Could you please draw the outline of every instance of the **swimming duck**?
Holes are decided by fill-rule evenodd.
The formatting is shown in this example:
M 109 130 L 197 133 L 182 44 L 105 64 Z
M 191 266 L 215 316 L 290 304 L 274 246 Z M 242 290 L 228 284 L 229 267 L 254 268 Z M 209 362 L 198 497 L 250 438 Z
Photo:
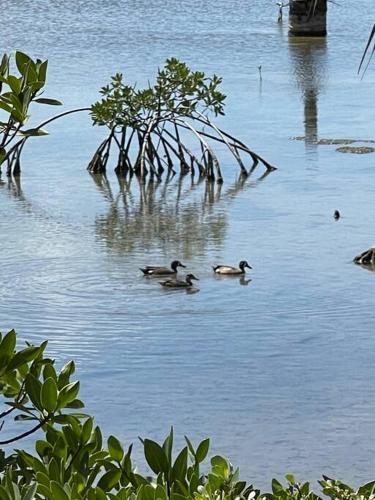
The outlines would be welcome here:
M 339 220 L 341 216 L 340 212 L 337 210 L 335 210 L 334 214 L 334 218 L 335 220 Z
M 169 275 L 176 274 L 177 272 L 177 267 L 181 267 L 185 268 L 186 266 L 184 265 L 179 261 L 176 260 L 171 263 L 171 268 L 160 266 L 147 266 L 144 268 L 139 268 L 143 273 L 143 274 L 148 276 L 153 275 Z
M 187 274 L 185 280 L 171 279 L 165 281 L 159 282 L 163 287 L 180 288 L 188 288 L 193 286 L 192 280 L 197 280 L 199 281 L 198 277 L 197 279 L 193 274 Z
M 252 269 L 252 267 L 246 262 L 248 261 L 241 261 L 239 264 L 239 268 L 238 268 L 231 266 L 222 265 L 214 266 L 213 268 L 214 272 L 218 274 L 235 275 L 245 274 L 245 269 L 246 267 L 250 269 Z

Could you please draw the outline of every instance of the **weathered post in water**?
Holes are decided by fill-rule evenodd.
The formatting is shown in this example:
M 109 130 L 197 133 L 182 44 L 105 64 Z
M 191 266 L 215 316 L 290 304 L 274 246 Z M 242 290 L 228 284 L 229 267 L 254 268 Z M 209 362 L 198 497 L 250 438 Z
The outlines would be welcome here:
M 290 0 L 289 5 L 289 34 L 295 36 L 326 36 L 327 32 L 326 26 L 327 18 L 327 0 Z

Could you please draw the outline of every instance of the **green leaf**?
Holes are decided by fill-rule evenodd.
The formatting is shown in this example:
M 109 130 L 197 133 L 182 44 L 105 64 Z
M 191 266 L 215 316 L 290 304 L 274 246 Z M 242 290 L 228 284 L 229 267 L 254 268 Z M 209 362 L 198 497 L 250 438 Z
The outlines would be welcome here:
M 106 495 L 101 488 L 97 487 L 95 489 L 95 493 L 93 497 L 93 500 L 105 500 L 107 499 Z M 89 500 L 91 500 L 90 498 Z
M 63 488 L 59 483 L 55 481 L 51 481 L 50 486 L 52 494 L 54 500 L 70 500 L 69 497 L 66 493 Z
M 37 440 L 35 443 L 35 448 L 40 457 L 43 459 L 43 457 L 48 456 L 49 453 L 52 449 L 52 445 L 46 441 L 44 440 Z
M 117 461 L 121 461 L 124 455 L 124 451 L 122 446 L 118 439 L 115 437 L 111 435 L 108 439 L 108 448 L 111 458 Z
M 12 498 L 8 493 L 6 489 L 1 485 L 0 486 L 0 498 L 4 500 L 12 500 Z
M 26 137 L 33 136 L 45 136 L 50 134 L 45 130 L 40 128 L 31 128 L 33 129 L 24 130 L 20 132 L 18 134 Z
M 363 496 L 367 497 L 374 493 L 375 487 L 375 481 L 371 481 L 371 482 L 365 484 L 361 486 L 358 490 L 357 495 L 359 496 Z
M 155 489 L 155 497 L 154 495 L 155 500 L 167 500 L 167 494 L 165 490 L 161 485 L 157 485 L 157 486 Z
M 217 455 L 218 456 L 214 456 L 211 460 L 212 469 L 213 473 L 225 479 L 227 479 L 229 475 L 230 469 L 228 462 L 225 458 L 222 457 Z
M 44 380 L 45 380 L 50 377 L 57 381 L 57 377 L 55 369 L 52 363 L 49 363 L 45 365 L 43 371 L 43 376 Z
M 196 461 L 200 463 L 203 462 L 206 457 L 208 453 L 210 441 L 209 439 L 204 439 L 199 445 L 196 451 L 195 457 Z
M 9 75 L 8 78 L 8 84 L 11 89 L 14 93 L 18 95 L 21 91 L 21 79 L 19 79 L 16 77 L 12 75 Z
M 60 435 L 57 440 L 53 448 L 53 452 L 54 456 L 57 456 L 61 458 L 65 459 L 67 454 L 67 445 L 65 439 Z
M 58 406 L 57 404 L 58 409 L 64 408 L 66 405 L 75 399 L 79 391 L 80 385 L 79 381 L 77 381 L 67 385 L 59 392 L 58 399 Z
M 184 435 L 185 439 L 185 440 L 188 446 L 188 448 L 190 452 L 193 456 L 194 458 L 196 454 L 193 446 L 191 442 L 186 435 L 185 437 Z
M 20 415 L 16 415 L 14 418 L 15 421 L 24 421 L 29 420 L 27 421 L 32 421 L 39 420 L 35 417 L 29 416 L 30 415 L 18 414 Z
M 93 428 L 93 420 L 92 418 L 88 418 L 84 423 L 82 427 L 81 438 L 81 443 L 85 444 L 90 439 Z
M 194 472 L 193 472 L 189 480 L 189 491 L 191 496 L 194 496 L 195 491 L 196 492 L 199 485 L 199 480 L 198 475 Z
M 53 422 L 58 423 L 63 425 L 64 424 L 70 425 L 73 423 L 74 419 L 74 417 L 69 414 L 59 415 L 61 414 L 55 414 L 52 420 Z
M 154 500 L 155 498 L 155 489 L 150 485 L 148 484 L 143 486 L 142 495 L 142 500 Z
M 49 105 L 59 106 L 63 104 L 61 101 L 55 99 L 47 98 L 36 98 L 38 99 L 34 99 L 33 102 Z
M 182 482 L 186 479 L 185 478 L 187 470 L 188 448 L 187 447 L 183 448 L 177 457 L 174 463 L 172 470 L 172 476 L 174 480 L 178 480 Z
M 40 64 L 38 76 L 38 80 L 44 82 L 46 81 L 46 77 L 47 71 L 48 62 L 47 60 Z
M 22 498 L 22 500 L 32 500 L 36 497 L 35 496 L 37 489 L 37 483 L 33 483 L 33 484 L 26 488 L 25 493 Z
M 69 382 L 70 377 L 75 371 L 75 366 L 74 361 L 70 361 L 65 365 L 64 366 L 61 371 L 58 378 L 58 388 L 61 389 L 66 386 Z
M 40 90 L 44 87 L 44 82 L 39 81 L 35 80 L 35 81 L 29 78 L 27 79 L 32 81 L 29 81 L 28 84 L 29 86 L 33 92 L 36 92 Z M 31 72 L 30 73 L 31 75 Z
M 0 345 L 0 351 L 1 355 L 12 356 L 14 352 L 16 344 L 16 333 L 14 330 L 10 330 L 4 337 Z
M 0 101 L 0 108 L 4 110 L 9 113 L 11 113 L 13 108 L 6 103 L 1 100 Z
M 120 479 L 121 475 L 121 470 L 119 469 L 112 469 L 105 473 L 101 478 L 98 483 L 98 487 L 105 491 L 109 491 L 117 484 Z
M 39 347 L 27 347 L 27 348 L 23 350 L 16 353 L 10 362 L 7 367 L 7 371 L 12 371 L 16 369 L 20 366 L 33 360 L 36 358 L 39 352 Z
M 29 63 L 33 65 L 34 64 L 31 58 L 25 54 L 19 51 L 16 51 L 15 58 L 17 68 L 19 72 L 23 75 L 25 71 L 25 66 Z
M 6 55 L 8 54 L 4 54 L 1 61 L 0 66 L 0 75 L 3 76 L 7 74 L 8 73 L 9 65 L 9 56 Z
M 186 500 L 186 497 L 180 494 L 172 492 L 170 496 L 170 500 Z
M 173 426 L 172 426 L 169 434 L 165 440 L 163 444 L 163 449 L 168 459 L 168 463 L 172 463 L 172 459 L 173 439 Z
M 301 494 L 305 496 L 308 496 L 310 489 L 310 487 L 309 482 L 305 482 L 300 488 Z
M 14 352 L 16 341 L 16 333 L 12 330 L 4 337 L 0 345 L 0 375 L 4 374 L 10 361 L 11 361 Z
M 57 386 L 55 381 L 52 377 L 48 377 L 43 384 L 41 392 L 41 402 L 43 406 L 48 412 L 48 413 L 52 413 L 56 408 L 58 391 L 57 393 Z
M 132 466 L 131 457 L 132 449 L 133 445 L 131 443 L 130 445 L 125 456 L 124 457 L 122 464 L 122 467 L 128 476 L 131 474 L 132 470 Z
M 74 400 L 67 404 L 66 406 L 67 408 L 78 409 L 84 408 L 85 405 L 84 404 L 81 400 L 77 399 L 74 399 Z
M 37 490 L 38 491 L 36 492 L 44 496 L 41 497 L 43 498 L 51 500 L 52 500 L 51 492 L 49 487 L 48 487 L 43 484 L 38 484 Z
M 284 488 L 280 482 L 275 479 L 272 479 L 272 490 L 275 495 L 277 495 L 281 492 L 284 491 Z
M 287 481 L 293 485 L 297 483 L 296 482 L 295 478 L 293 474 L 286 474 L 285 477 Z
M 144 453 L 148 464 L 155 474 L 159 474 L 161 471 L 167 474 L 169 470 L 169 466 L 167 457 L 164 451 L 159 444 L 149 439 L 144 439 Z

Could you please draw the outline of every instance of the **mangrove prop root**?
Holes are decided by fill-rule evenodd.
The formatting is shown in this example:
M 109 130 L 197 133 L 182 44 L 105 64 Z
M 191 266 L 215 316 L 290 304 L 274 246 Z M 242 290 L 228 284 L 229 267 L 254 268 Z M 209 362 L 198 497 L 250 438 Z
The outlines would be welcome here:
M 212 146 L 212 141 L 224 145 L 239 166 L 241 175 L 248 176 L 261 163 L 266 169 L 266 174 L 277 169 L 235 137 L 222 130 L 207 119 L 203 114 L 192 120 L 188 120 L 171 116 L 161 119 L 154 115 L 145 120 L 137 129 L 123 127 L 119 129 L 113 128 L 107 138 L 99 145 L 87 167 L 91 173 L 105 173 L 110 156 L 112 144 L 118 149 L 117 164 L 115 168 L 116 174 L 122 176 L 135 175 L 144 181 L 149 174 L 151 179 L 160 179 L 166 170 L 168 176 L 176 174 L 175 166 L 178 166 L 181 176 L 189 173 L 194 176 L 197 168 L 200 177 L 212 181 L 223 182 L 223 177 L 219 160 Z M 186 135 L 191 135 L 201 153 L 196 153 L 184 143 Z M 17 168 L 17 151 L 15 150 L 13 168 Z M 246 156 L 251 159 L 251 163 L 247 168 L 245 160 Z

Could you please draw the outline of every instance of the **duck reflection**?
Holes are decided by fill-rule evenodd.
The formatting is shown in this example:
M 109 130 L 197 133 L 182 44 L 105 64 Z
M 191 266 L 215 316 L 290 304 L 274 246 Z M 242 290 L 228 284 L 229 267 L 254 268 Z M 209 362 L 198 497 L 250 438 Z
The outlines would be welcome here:
M 214 273 L 213 276 L 217 281 L 222 281 L 226 282 L 229 281 L 233 281 L 238 282 L 239 285 L 243 286 L 247 286 L 253 280 L 245 275 L 241 275 L 240 277 L 237 275 L 222 275 Z
M 177 179 L 167 178 L 162 183 L 150 180 L 146 183 L 142 183 L 135 177 L 118 177 L 118 192 L 114 195 L 110 183 L 104 175 L 91 174 L 93 181 L 108 203 L 107 213 L 96 217 L 95 228 L 97 237 L 106 244 L 109 249 L 119 253 L 124 253 L 157 249 L 164 254 L 181 256 L 184 260 L 207 253 L 208 248 L 221 249 L 228 225 L 226 211 L 228 203 L 245 188 L 254 187 L 265 179 L 266 175 L 253 179 L 251 174 L 245 177 L 240 176 L 230 185 L 210 183 L 203 179 L 180 175 Z
M 304 135 L 306 146 L 310 149 L 315 149 L 318 139 L 318 106 L 319 94 L 323 91 L 326 79 L 327 53 L 326 38 L 321 38 L 289 37 L 289 53 L 294 69 L 294 73 L 297 85 L 301 91 L 304 104 Z

